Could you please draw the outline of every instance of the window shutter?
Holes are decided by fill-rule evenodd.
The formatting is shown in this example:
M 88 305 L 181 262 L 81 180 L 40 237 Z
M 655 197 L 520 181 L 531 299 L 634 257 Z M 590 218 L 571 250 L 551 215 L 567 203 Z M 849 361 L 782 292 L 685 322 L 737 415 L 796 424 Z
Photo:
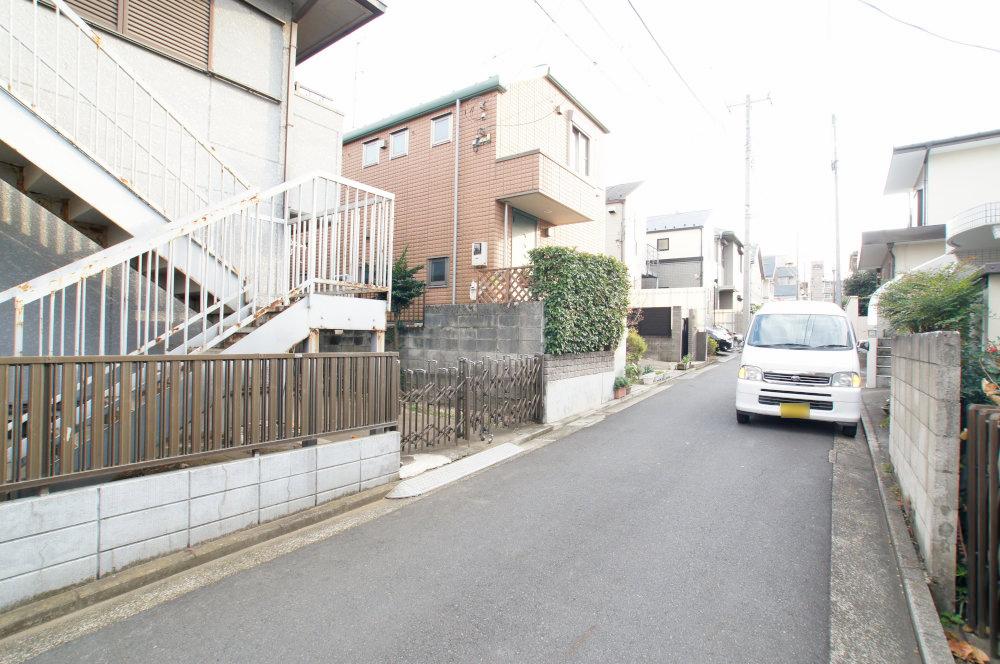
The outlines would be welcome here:
M 171 55 L 201 67 L 208 67 L 210 23 L 210 0 L 122 0 L 125 7 L 125 36 L 144 42 Z M 86 0 L 102 2 L 106 0 Z
M 102 27 L 113 29 L 117 29 L 118 19 L 118 10 L 119 0 L 67 0 L 67 4 L 84 19 Z

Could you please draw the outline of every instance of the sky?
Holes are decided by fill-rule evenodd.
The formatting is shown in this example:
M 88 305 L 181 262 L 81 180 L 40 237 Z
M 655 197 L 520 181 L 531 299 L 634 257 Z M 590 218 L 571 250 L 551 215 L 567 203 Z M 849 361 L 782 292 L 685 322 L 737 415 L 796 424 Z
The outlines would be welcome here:
M 848 255 L 859 247 L 861 231 L 907 226 L 908 197 L 882 195 L 892 146 L 1000 128 L 1000 52 L 959 45 L 894 21 L 859 0 L 718 0 L 710 3 L 651 0 L 629 0 L 386 0 L 386 13 L 298 67 L 298 81 L 338 101 L 348 128 L 360 126 L 491 76 L 519 77 L 542 63 L 612 130 L 606 139 L 602 166 L 606 186 L 643 179 L 650 215 L 711 207 L 714 225 L 743 233 L 745 115 L 741 104 L 746 95 L 772 99 L 752 106 L 751 242 L 760 242 L 764 254 L 799 255 L 804 279 L 809 261 L 822 260 L 831 274 L 834 260 L 833 140 L 830 115 L 836 113 L 840 175 L 841 266 L 846 278 Z M 951 39 L 1000 49 L 1000 2 L 961 0 L 869 0 L 872 4 L 896 17 Z M 662 54 L 637 16 L 642 17 L 674 66 Z

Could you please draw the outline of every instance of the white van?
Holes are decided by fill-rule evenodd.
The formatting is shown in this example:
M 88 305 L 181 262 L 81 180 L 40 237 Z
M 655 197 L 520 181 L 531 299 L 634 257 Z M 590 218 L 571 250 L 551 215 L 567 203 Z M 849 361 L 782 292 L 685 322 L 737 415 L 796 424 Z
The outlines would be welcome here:
M 846 313 L 834 304 L 808 301 L 768 302 L 754 315 L 745 340 L 738 377 L 736 402 L 737 422 L 749 424 L 752 413 L 786 418 L 809 419 L 839 423 L 845 436 L 854 437 L 861 417 L 861 381 L 858 348 L 867 348 L 867 342 L 858 343 Z

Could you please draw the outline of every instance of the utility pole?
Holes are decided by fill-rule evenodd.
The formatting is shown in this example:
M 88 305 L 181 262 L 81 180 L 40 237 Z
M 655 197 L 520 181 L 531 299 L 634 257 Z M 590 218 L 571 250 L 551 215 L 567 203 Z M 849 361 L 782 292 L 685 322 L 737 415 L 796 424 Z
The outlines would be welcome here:
M 743 325 L 749 325 L 751 310 L 750 264 L 750 225 L 751 217 L 750 198 L 752 161 L 751 144 L 751 108 L 753 104 L 766 101 L 771 104 L 770 94 L 763 98 L 753 99 L 747 94 L 743 103 L 728 105 L 727 110 L 740 106 L 745 106 L 745 121 L 746 125 L 745 146 L 745 224 L 744 231 L 743 290 Z
M 835 205 L 834 212 L 835 242 L 834 279 L 834 302 L 837 306 L 841 306 L 842 302 L 842 294 L 840 242 L 839 199 L 839 175 L 837 149 L 837 136 L 836 117 L 833 113 L 832 118 L 833 144 L 833 160 L 831 164 L 831 168 L 833 172 Z

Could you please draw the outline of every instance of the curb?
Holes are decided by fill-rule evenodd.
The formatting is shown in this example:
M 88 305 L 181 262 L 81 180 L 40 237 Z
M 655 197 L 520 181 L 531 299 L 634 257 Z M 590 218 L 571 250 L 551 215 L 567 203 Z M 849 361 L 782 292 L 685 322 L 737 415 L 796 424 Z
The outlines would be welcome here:
M 109 575 L 19 606 L 0 614 L 0 640 L 27 629 L 164 579 L 168 577 L 249 547 L 307 527 L 380 500 L 393 488 L 395 482 L 335 500 L 305 511 L 227 535 L 199 545 L 150 560 Z
M 888 496 L 877 437 L 867 412 L 863 406 L 862 411 L 862 421 L 868 448 L 877 481 L 878 490 L 888 527 L 890 543 L 894 553 L 902 582 L 908 610 L 922 661 L 926 664 L 955 664 L 947 643 L 937 610 L 927 586 L 924 569 L 911 540 L 902 512 Z

